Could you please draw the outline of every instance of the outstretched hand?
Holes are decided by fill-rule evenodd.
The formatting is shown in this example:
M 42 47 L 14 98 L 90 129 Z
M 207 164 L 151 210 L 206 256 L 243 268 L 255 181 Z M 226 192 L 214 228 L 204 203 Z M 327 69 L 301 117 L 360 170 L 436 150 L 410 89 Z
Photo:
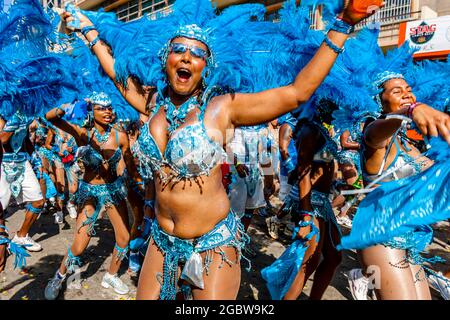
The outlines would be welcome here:
M 412 111 L 412 119 L 420 130 L 423 135 L 435 137 L 439 135 L 450 144 L 450 116 L 444 113 L 434 109 L 426 104 L 420 104 Z
M 385 5 L 384 0 L 345 0 L 345 8 L 340 16 L 343 20 L 352 25 L 355 25 L 366 18 L 369 17 Z
M 81 29 L 88 26 L 92 26 L 93 24 L 86 16 L 81 13 L 78 12 L 77 14 L 80 21 L 80 29 Z M 65 23 L 67 24 L 67 23 L 75 20 L 75 19 L 71 13 L 67 11 L 65 11 L 62 13 L 62 17 Z

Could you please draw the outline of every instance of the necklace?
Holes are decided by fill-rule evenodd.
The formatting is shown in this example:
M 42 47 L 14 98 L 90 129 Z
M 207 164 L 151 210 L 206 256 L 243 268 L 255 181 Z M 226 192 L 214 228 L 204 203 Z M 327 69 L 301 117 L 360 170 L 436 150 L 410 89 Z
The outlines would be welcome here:
M 169 97 L 164 98 L 163 105 L 166 115 L 166 119 L 169 124 L 168 132 L 171 134 L 182 124 L 185 122 L 187 114 L 191 111 L 198 106 L 197 98 L 196 96 L 192 96 L 177 109 L 171 101 Z
M 104 134 L 102 135 L 94 126 L 93 134 L 99 144 L 101 149 L 102 149 L 103 145 L 107 142 L 110 136 L 111 131 L 111 127 L 109 125 L 108 127 Z

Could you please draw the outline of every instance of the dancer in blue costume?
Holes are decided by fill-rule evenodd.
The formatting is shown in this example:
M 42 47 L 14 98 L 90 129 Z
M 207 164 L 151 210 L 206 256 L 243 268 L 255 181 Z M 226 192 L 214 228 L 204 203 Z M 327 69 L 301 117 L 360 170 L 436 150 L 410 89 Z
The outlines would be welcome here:
M 323 124 L 331 124 L 331 115 L 336 107 L 331 103 L 323 100 L 317 101 L 314 98 L 311 102 L 317 111 L 310 119 L 306 117 L 300 117 L 294 135 L 297 148 L 297 166 L 294 174 L 289 178 L 297 180 L 279 213 L 279 218 L 285 215 L 290 214 L 296 226 L 293 233 L 294 242 L 274 264 L 262 270 L 262 275 L 266 282 L 273 299 L 295 300 L 299 297 L 308 278 L 315 272 L 314 280 L 309 299 L 320 300 L 332 279 L 337 266 L 341 263 L 341 256 L 336 247 L 340 241 L 340 232 L 331 205 L 329 196 L 334 178 L 335 167 L 334 160 L 337 156 L 337 146 Z
M 26 245 L 27 250 L 32 251 L 39 251 L 43 248 L 28 235 L 30 229 L 42 211 L 44 203 L 39 183 L 28 160 L 30 151 L 32 147 L 28 137 L 28 129 L 32 120 L 18 111 L 8 120 L 0 133 L 2 147 L 4 151 L 1 169 L 2 172 L 0 180 L 0 198 L 3 209 L 7 208 L 13 196 L 18 203 L 27 202 L 24 222 L 14 237 L 12 241 L 21 245 Z
M 448 131 L 450 124 L 450 117 L 421 103 L 417 102 L 411 88 L 402 74 L 391 72 L 383 72 L 375 79 L 374 87 L 380 91 L 375 97 L 380 109 L 381 116 L 365 124 L 362 148 L 362 167 L 365 184 L 367 189 L 378 187 L 367 195 L 360 204 L 354 220 L 354 226 L 350 236 L 342 238 L 341 249 L 359 249 L 361 262 L 366 272 L 371 273 L 380 280 L 375 289 L 378 299 L 395 299 L 422 300 L 431 298 L 423 263 L 435 259 L 425 259 L 420 254 L 432 240 L 432 230 L 428 224 L 446 219 L 450 216 L 450 209 L 448 195 L 448 167 L 445 163 L 450 153 L 450 148 L 443 142 L 436 141 L 431 150 L 435 156 L 428 157 L 420 153 L 406 137 L 407 124 L 412 121 L 417 124 L 424 136 L 442 134 L 446 139 L 450 138 Z M 419 121 L 424 116 L 429 119 L 430 126 Z
M 242 42 L 251 41 L 245 34 L 247 24 L 253 31 L 260 25 L 251 19 L 255 15 L 261 19 L 264 11 L 262 6 L 252 5 L 231 7 L 217 17 L 209 1 L 179 1 L 174 4 L 173 13 L 166 18 L 142 22 L 143 26 L 129 45 L 131 55 L 126 57 L 113 43 L 114 39 L 107 39 L 113 50 L 102 40 L 101 22 L 95 26 L 85 15 L 79 14 L 82 31 L 107 74 L 114 80 L 127 101 L 141 113 L 148 114 L 148 104 L 152 112 L 148 135 L 148 147 L 155 183 L 155 207 L 156 219 L 152 226 L 152 237 L 139 280 L 137 299 L 176 299 L 180 284 L 185 284 L 180 290 L 196 299 L 235 299 L 239 290 L 241 269 L 239 263 L 240 251 L 245 244 L 246 238 L 239 220 L 230 210 L 229 200 L 222 184 L 220 164 L 224 157 L 223 144 L 226 131 L 239 126 L 254 125 L 270 121 L 296 108 L 309 99 L 328 73 L 355 24 L 370 14 L 358 14 L 352 9 L 355 4 L 361 5 L 360 1 L 350 1 L 310 63 L 294 78 L 290 78 L 291 84 L 258 93 L 227 93 L 222 90 L 214 90 L 213 85 L 233 85 L 231 89 L 239 89 L 239 80 L 245 75 L 238 70 L 249 56 L 232 38 L 241 36 Z M 143 91 L 143 85 L 156 88 L 150 93 Z M 75 19 L 69 13 L 65 13 L 66 22 Z M 370 2 L 366 4 L 381 4 L 381 0 Z M 155 51 L 155 43 L 160 47 Z
M 278 119 L 278 125 L 280 125 L 279 136 L 280 160 L 281 158 L 280 169 L 280 189 L 278 197 L 283 203 L 289 195 L 292 185 L 295 181 L 289 180 L 289 176 L 294 172 L 297 165 L 297 151 L 293 137 L 294 131 L 298 120 L 289 113 Z M 276 215 L 266 218 L 266 223 L 269 235 L 274 239 L 278 239 L 279 230 L 282 224 L 282 219 L 290 214 L 290 210 L 283 210 L 286 206 L 284 203 Z
M 90 100 L 87 125 L 81 127 L 61 119 L 70 110 L 70 106 L 59 107 L 49 111 L 46 116 L 47 120 L 57 127 L 73 136 L 76 140 L 79 147 L 78 158 L 84 165 L 84 176 L 80 182 L 76 200 L 79 212 L 77 220 L 77 229 L 74 240 L 54 277 L 50 281 L 45 290 L 45 298 L 51 300 L 56 299 L 68 272 L 74 272 L 81 262 L 79 257 L 87 247 L 91 238 L 95 233 L 95 228 L 101 210 L 104 206 L 114 229 L 116 241 L 110 266 L 101 283 L 104 288 L 113 288 L 118 294 L 126 294 L 129 290 L 117 275 L 121 262 L 126 256 L 128 251 L 129 235 L 128 213 L 125 201 L 127 191 L 124 179 L 117 172 L 117 166 L 123 156 L 129 172 L 136 172 L 126 134 L 111 126 L 113 110 L 109 97 L 103 92 L 91 94 Z M 139 181 L 140 177 L 133 177 Z
M 11 241 L 9 238 L 8 228 L 6 226 L 3 207 L 0 202 L 0 275 L 4 271 L 6 264 L 8 253 L 14 254 L 15 256 L 14 267 L 22 268 L 26 264 L 25 258 L 29 256 L 24 246 Z M 6 123 L 0 116 L 0 132 L 2 131 Z M 3 157 L 3 147 L 0 147 L 0 166 L 2 165 Z M 1 178 L 1 171 L 0 173 L 0 180 Z

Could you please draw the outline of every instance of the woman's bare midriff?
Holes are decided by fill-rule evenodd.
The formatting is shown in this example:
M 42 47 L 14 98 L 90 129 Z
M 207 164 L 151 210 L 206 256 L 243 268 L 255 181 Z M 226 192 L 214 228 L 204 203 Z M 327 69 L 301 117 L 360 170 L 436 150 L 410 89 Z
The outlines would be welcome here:
M 209 176 L 200 176 L 204 183 L 200 182 L 202 193 L 200 193 L 200 188 L 194 180 L 181 181 L 174 185 L 170 184 L 163 190 L 159 180 L 155 181 L 156 189 L 156 199 L 155 210 L 158 223 L 163 231 L 178 238 L 187 239 L 197 238 L 205 234 L 214 228 L 216 224 L 228 216 L 230 205 L 228 197 L 222 184 L 222 176 L 220 166 L 216 166 L 211 172 Z
M 94 173 L 90 172 L 86 172 L 83 177 L 83 181 L 90 184 L 94 185 L 109 184 L 114 182 L 118 179 L 118 175 L 111 175 L 109 171 L 108 172 L 108 173 L 103 172 L 103 175 L 101 174 Z

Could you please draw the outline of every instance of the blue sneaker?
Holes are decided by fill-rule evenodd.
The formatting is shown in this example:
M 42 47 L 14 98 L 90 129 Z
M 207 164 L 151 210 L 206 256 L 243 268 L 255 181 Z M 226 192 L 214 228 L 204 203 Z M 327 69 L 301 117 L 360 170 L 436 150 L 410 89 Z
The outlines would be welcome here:
M 139 252 L 136 252 L 130 251 L 129 258 L 129 270 L 134 273 L 136 273 L 140 271 L 141 267 L 140 256 Z

